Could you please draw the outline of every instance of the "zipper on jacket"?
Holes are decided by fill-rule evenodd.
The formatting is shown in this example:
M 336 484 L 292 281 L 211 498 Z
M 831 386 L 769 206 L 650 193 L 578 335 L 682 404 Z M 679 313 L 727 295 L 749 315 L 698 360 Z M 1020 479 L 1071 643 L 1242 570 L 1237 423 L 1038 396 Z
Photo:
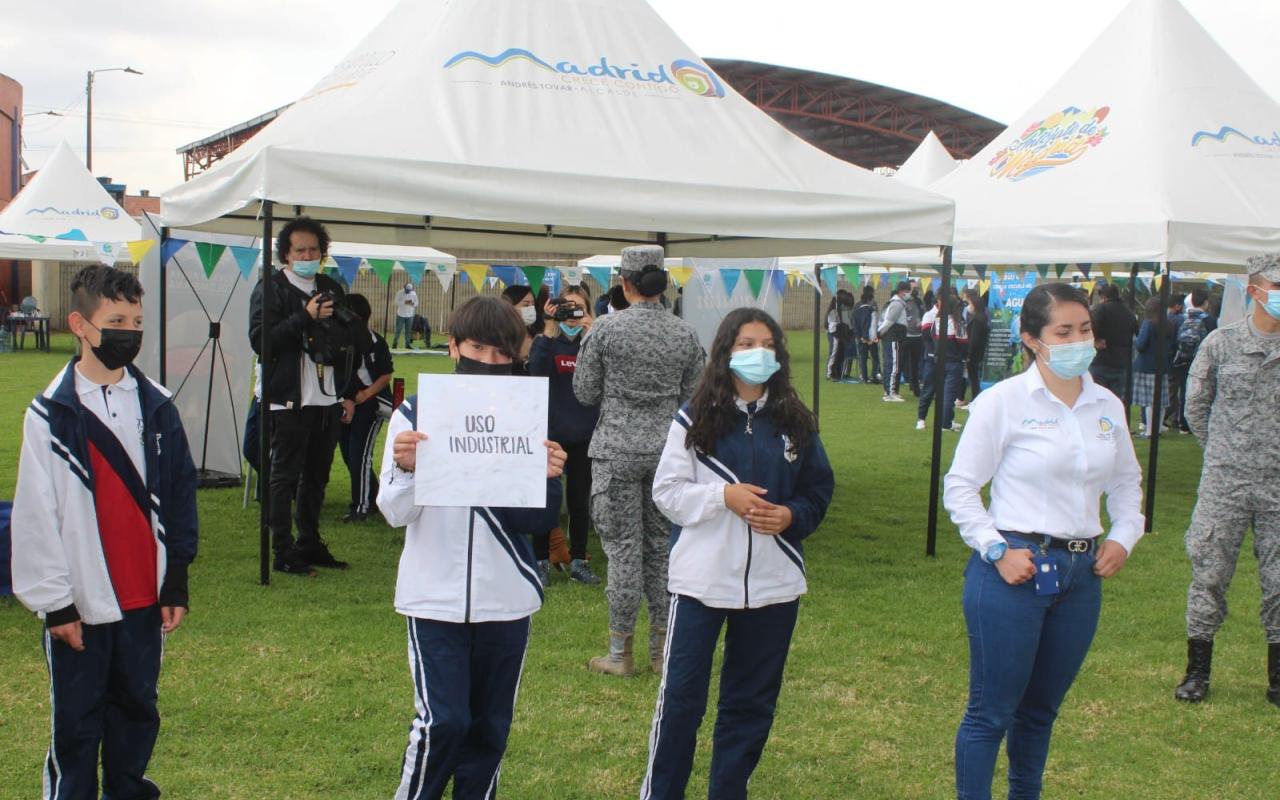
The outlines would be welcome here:
M 750 609 L 749 579 L 753 553 L 753 531 L 751 525 L 747 523 L 747 559 L 744 574 L 744 608 Z M 746 432 L 751 453 L 751 478 L 754 479 L 755 454 L 754 450 L 753 419 L 754 414 L 750 403 L 747 407 L 747 419 Z
M 468 539 L 467 562 L 464 622 L 470 623 L 472 584 L 473 554 L 474 538 L 474 528 L 475 510 L 473 508 L 469 510 L 469 524 Z

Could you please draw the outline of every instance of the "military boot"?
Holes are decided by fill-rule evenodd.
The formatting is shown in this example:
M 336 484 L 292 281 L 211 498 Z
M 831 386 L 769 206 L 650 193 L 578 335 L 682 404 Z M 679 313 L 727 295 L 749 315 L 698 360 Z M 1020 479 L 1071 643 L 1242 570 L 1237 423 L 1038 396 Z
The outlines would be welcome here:
M 635 669 L 632 651 L 633 635 L 610 631 L 609 638 L 609 652 L 607 656 L 594 657 L 589 660 L 588 667 L 590 671 L 599 673 L 625 677 L 629 677 L 635 675 Z
M 1268 671 L 1269 687 L 1267 691 L 1267 698 L 1273 704 L 1280 708 L 1280 643 L 1269 643 L 1268 648 Z
M 650 633 L 649 649 L 650 663 L 652 671 L 660 676 L 663 674 L 664 658 L 667 636 L 667 628 L 651 628 Z
M 1209 690 L 1213 644 L 1213 640 L 1188 639 L 1188 658 L 1185 678 L 1175 690 L 1175 698 L 1180 701 L 1196 703 L 1203 701 Z

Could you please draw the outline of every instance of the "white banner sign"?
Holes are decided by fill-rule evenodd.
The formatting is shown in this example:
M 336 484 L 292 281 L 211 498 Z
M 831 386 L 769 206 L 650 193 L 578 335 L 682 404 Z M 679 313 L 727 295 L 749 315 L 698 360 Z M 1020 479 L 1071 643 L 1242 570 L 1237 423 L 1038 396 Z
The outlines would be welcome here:
M 459 507 L 481 506 L 538 508 L 546 505 L 547 431 L 549 387 L 548 378 L 428 374 L 419 374 L 417 430 L 429 437 L 418 445 L 414 496 L 417 505 Z

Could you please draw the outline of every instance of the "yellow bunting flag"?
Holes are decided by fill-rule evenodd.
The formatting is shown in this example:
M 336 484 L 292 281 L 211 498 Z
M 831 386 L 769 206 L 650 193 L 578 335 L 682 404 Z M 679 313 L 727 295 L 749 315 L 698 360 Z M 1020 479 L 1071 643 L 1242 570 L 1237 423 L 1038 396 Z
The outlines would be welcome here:
M 485 283 L 485 279 L 488 272 L 488 266 L 484 264 L 465 263 L 458 266 L 461 269 L 478 291 L 484 287 Z
M 131 241 L 126 243 L 127 248 L 133 264 L 138 265 L 149 251 L 154 244 L 154 240 L 147 239 Z
M 677 286 L 685 286 L 693 272 L 693 267 L 672 267 L 667 270 L 670 275 L 674 280 Z
M 924 276 L 920 278 L 920 285 L 923 292 L 928 292 L 935 279 L 931 276 Z
M 1081 283 L 1081 286 L 1086 293 L 1092 293 L 1097 283 L 1097 280 L 1089 280 Z
M 991 280 L 984 280 L 980 282 L 980 294 L 987 294 L 990 288 L 991 284 Z
M 1164 274 L 1157 274 L 1154 278 L 1153 284 L 1155 291 L 1160 291 L 1163 284 Z

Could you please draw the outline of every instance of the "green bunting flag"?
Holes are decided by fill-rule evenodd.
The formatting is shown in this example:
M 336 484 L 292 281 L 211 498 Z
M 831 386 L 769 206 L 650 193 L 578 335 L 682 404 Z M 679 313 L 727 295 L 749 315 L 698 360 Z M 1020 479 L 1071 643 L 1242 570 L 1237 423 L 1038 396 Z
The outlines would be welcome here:
M 1041 278 L 1047 278 L 1050 265 L 1046 264 L 1037 264 L 1036 268 Z
M 227 246 L 226 245 L 203 242 L 195 242 L 196 247 L 200 261 L 207 278 L 211 278 L 213 272 L 219 260 L 225 251 Z
M 860 269 L 860 264 L 842 264 L 841 268 L 850 284 L 856 288 L 859 286 Z
M 535 296 L 540 291 L 546 271 L 546 267 L 536 266 L 527 266 L 520 268 L 523 274 L 528 281 L 530 287 Z
M 744 269 L 743 273 L 754 298 L 759 299 L 761 289 L 767 274 L 767 270 L 761 269 Z
M 1062 278 L 1068 265 L 1066 264 L 1055 264 L 1054 267 L 1057 276 L 1060 280 Z
M 388 283 L 395 266 L 395 260 L 391 259 L 366 259 L 371 269 L 375 274 L 380 282 L 384 284 Z

